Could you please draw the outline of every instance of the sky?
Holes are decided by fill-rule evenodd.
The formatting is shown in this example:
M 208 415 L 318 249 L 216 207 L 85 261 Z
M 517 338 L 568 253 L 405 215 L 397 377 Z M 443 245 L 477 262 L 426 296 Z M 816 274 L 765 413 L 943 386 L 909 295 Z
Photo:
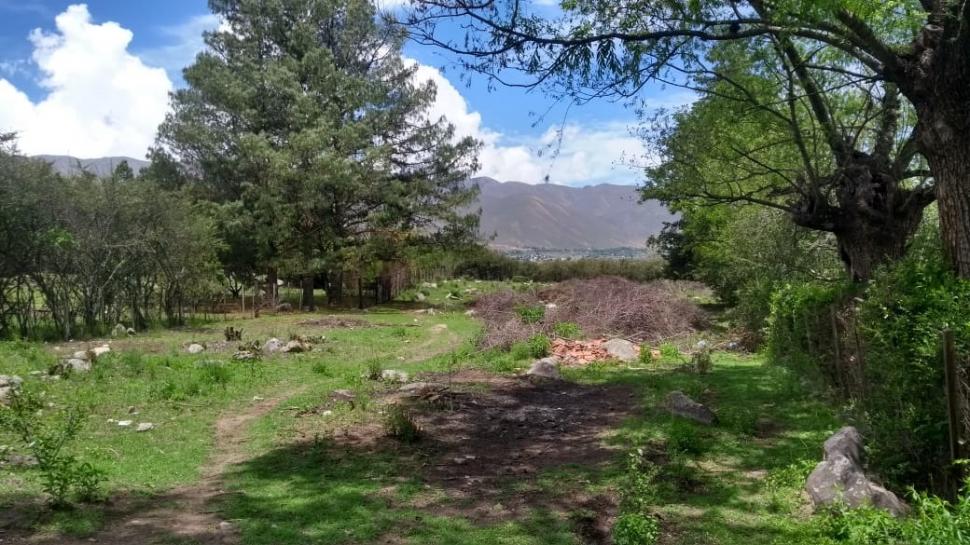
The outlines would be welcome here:
M 17 131 L 19 148 L 26 154 L 56 154 L 87 158 L 110 156 L 143 157 L 168 109 L 168 93 L 184 85 L 180 73 L 204 47 L 202 32 L 217 28 L 220 21 L 208 11 L 206 0 L 90 0 L 86 3 L 52 0 L 0 0 L 0 132 Z M 620 104 L 603 101 L 570 108 L 560 105 L 547 112 L 553 100 L 539 92 L 491 85 L 482 77 L 460 78 L 455 59 L 436 49 L 408 42 L 403 55 L 420 66 L 416 77 L 435 80 L 439 93 L 431 115 L 442 115 L 455 125 L 459 135 L 475 137 L 485 143 L 479 158 L 482 167 L 478 174 L 504 181 L 545 182 L 577 186 L 605 183 L 634 184 L 640 182 L 643 172 L 629 163 L 643 163 L 645 154 L 641 141 L 631 132 L 637 122 L 634 112 Z M 649 107 L 675 107 L 689 102 L 693 97 L 680 89 L 647 88 L 641 97 Z M 554 10 L 555 0 L 537 0 L 536 9 Z M 380 0 L 387 9 L 396 9 L 407 0 Z

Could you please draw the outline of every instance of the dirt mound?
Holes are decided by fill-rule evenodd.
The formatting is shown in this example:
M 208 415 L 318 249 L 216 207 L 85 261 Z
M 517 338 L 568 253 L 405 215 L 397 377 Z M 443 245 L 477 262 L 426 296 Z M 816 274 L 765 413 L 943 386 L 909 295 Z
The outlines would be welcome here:
M 570 280 L 536 292 L 505 291 L 485 295 L 478 300 L 474 308 L 486 324 L 482 344 L 484 348 L 507 347 L 541 332 L 553 338 L 555 325 L 562 322 L 576 323 L 587 337 L 603 337 L 620 336 L 636 342 L 652 342 L 693 332 L 705 325 L 706 315 L 700 307 L 686 297 L 686 287 L 677 282 L 661 281 L 638 283 L 617 277 L 600 277 L 587 280 Z

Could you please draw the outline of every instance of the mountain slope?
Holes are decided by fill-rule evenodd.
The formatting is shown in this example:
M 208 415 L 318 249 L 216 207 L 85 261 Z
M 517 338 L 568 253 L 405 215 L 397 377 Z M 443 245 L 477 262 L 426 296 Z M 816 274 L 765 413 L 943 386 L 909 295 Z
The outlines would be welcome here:
M 648 201 L 639 205 L 639 194 L 634 187 L 607 184 L 578 188 L 550 184 L 532 185 L 516 182 L 498 182 L 490 178 L 477 178 L 473 180 L 481 188 L 480 205 L 482 209 L 481 232 L 485 237 L 496 236 L 491 241 L 492 246 L 510 248 L 601 249 L 624 247 L 643 247 L 647 238 L 660 232 L 665 221 L 670 221 L 674 218 L 658 201 Z
M 598 250 L 614 248 L 642 248 L 649 236 L 659 233 L 665 222 L 674 218 L 657 200 L 639 204 L 639 195 L 634 187 L 608 184 L 578 188 L 552 184 L 532 185 L 516 182 L 499 182 L 490 178 L 480 177 L 470 181 L 479 185 L 481 192 L 478 204 L 482 209 L 480 233 L 492 246 L 505 249 L 534 248 L 573 250 Z M 73 175 L 83 169 L 100 176 L 109 175 L 121 161 L 127 161 L 136 173 L 149 164 L 144 160 L 122 157 L 79 159 L 67 156 L 43 155 L 38 157 L 51 163 L 57 171 Z

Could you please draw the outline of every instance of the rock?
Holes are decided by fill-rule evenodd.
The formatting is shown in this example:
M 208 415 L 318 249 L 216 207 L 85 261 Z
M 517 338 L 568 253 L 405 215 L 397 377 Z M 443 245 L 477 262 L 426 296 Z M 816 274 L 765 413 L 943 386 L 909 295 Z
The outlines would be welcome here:
M 545 306 L 546 310 L 556 310 L 558 307 L 559 306 L 555 303 L 546 303 Z
M 132 336 L 136 334 L 136 332 L 134 328 L 128 328 L 126 331 L 126 332 L 128 336 Z
M 290 312 L 293 310 L 293 306 L 289 303 L 284 302 L 276 306 L 276 312 Z
M 332 410 L 326 410 L 322 412 L 321 415 L 326 417 L 331 416 L 334 414 Z
M 63 367 L 67 369 L 74 372 L 87 372 L 91 370 L 92 366 L 90 361 L 86 359 L 74 358 L 69 358 L 63 362 Z
M 122 420 L 115 423 L 120 427 L 130 427 L 133 422 L 130 420 Z
M 474 309 L 470 309 L 464 312 L 465 317 L 466 316 L 475 316 L 479 313 Z
M 406 397 L 410 397 L 421 398 L 440 393 L 448 389 L 446 386 L 439 384 L 424 382 L 414 382 L 400 387 L 397 391 Z
M 124 325 L 119 323 L 112 329 L 111 336 L 116 338 L 126 335 L 128 330 Z
M 422 302 L 426 301 L 426 297 L 423 293 L 419 292 L 417 292 L 415 296 L 415 300 L 418 302 Z
M 430 289 L 435 289 L 439 288 L 437 283 L 428 282 L 424 282 L 422 285 L 423 288 Z
M 136 427 L 135 432 L 144 432 L 149 431 L 155 428 L 155 424 L 147 422 L 142 422 L 144 423 L 139 423 Z
M 191 343 L 185 350 L 190 354 L 199 354 L 205 351 L 205 347 L 198 343 Z
M 695 346 L 695 350 L 700 351 L 704 351 L 709 349 L 710 348 L 709 343 L 705 340 L 701 340 L 697 342 Z
M 234 528 L 233 524 L 227 521 L 223 521 L 219 523 L 219 530 L 223 532 L 230 532 L 234 530 Z
M 283 349 L 284 345 L 280 339 L 275 338 L 268 339 L 263 347 L 263 350 L 268 353 L 273 353 L 281 351 Z
M 560 361 L 558 357 L 552 356 L 535 361 L 527 372 L 528 376 L 558 380 L 562 378 L 559 369 L 559 365 Z
M 91 356 L 90 352 L 86 351 L 77 351 L 73 353 L 72 358 L 76 359 L 89 360 Z
M 676 416 L 692 420 L 701 424 L 710 425 L 716 424 L 718 419 L 715 413 L 705 406 L 695 401 L 680 391 L 674 391 L 667 395 L 665 402 L 665 407 L 667 411 Z
M 639 347 L 626 339 L 614 338 L 603 344 L 609 355 L 614 358 L 624 362 L 628 362 L 637 361 L 639 357 Z
M 0 404 L 6 403 L 14 393 L 20 389 L 23 381 L 19 376 L 13 375 L 0 375 Z
M 884 510 L 897 517 L 905 515 L 910 511 L 909 506 L 890 491 L 870 480 L 861 466 L 863 447 L 862 435 L 853 427 L 849 426 L 841 429 L 827 440 L 823 445 L 824 454 L 823 461 L 817 465 L 807 480 L 805 487 L 808 494 L 816 508 L 827 506 L 841 502 L 852 508 L 868 506 Z
M 409 376 L 407 372 L 401 371 L 388 369 L 381 372 L 381 380 L 391 382 L 405 383 L 409 381 Z
M 256 353 L 248 350 L 242 350 L 235 353 L 234 352 L 233 359 L 237 361 L 252 361 L 257 359 Z
M 357 398 L 353 391 L 346 389 L 339 389 L 331 392 L 330 397 L 337 401 L 341 401 L 352 402 Z
M 281 352 L 288 353 L 301 353 L 310 351 L 311 347 L 309 345 L 302 342 L 298 340 L 290 340 L 281 350 Z
M 96 359 L 104 354 L 108 353 L 112 350 L 109 345 L 106 344 L 93 348 L 89 351 L 95 360 Z

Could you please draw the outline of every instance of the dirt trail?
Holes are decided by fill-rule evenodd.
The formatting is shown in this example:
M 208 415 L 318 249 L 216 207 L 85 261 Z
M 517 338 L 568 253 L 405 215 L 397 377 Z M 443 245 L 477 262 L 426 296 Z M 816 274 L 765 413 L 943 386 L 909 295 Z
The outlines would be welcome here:
M 61 536 L 53 537 L 45 536 L 9 541 L 5 543 L 40 545 L 77 545 L 95 543 L 110 545 L 149 545 L 157 543 L 170 544 L 184 542 L 196 545 L 229 545 L 239 542 L 239 537 L 232 523 L 222 520 L 213 510 L 213 506 L 220 496 L 227 494 L 223 487 L 223 475 L 230 466 L 243 462 L 250 457 L 245 447 L 249 424 L 270 412 L 285 400 L 300 394 L 306 387 L 294 389 L 220 417 L 215 424 L 214 448 L 209 458 L 200 469 L 200 480 L 191 484 L 175 488 L 161 495 L 142 499 L 127 497 L 115 499 L 107 511 L 106 517 L 110 522 L 92 538 L 74 539 Z

